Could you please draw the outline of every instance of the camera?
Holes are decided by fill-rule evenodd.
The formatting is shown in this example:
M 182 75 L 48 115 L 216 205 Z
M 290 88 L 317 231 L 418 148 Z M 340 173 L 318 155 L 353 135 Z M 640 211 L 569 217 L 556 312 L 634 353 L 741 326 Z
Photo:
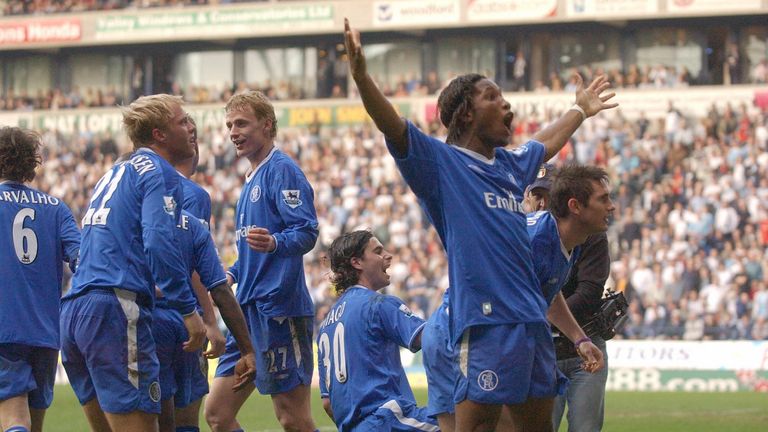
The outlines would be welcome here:
M 627 318 L 628 303 L 623 293 L 609 290 L 606 295 L 602 300 L 600 310 L 596 313 L 582 326 L 585 333 L 589 336 L 598 336 L 605 340 L 612 339 L 615 335 L 617 330 L 623 325 Z

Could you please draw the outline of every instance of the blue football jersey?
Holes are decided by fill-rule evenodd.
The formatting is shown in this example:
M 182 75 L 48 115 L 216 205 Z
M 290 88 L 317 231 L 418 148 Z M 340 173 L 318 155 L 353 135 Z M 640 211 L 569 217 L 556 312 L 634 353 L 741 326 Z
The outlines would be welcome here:
M 179 181 L 181 177 L 169 163 L 150 149 L 142 147 L 128 161 L 117 164 L 105 174 L 96 186 L 87 211 L 82 221 L 83 233 L 79 266 L 73 278 L 72 288 L 66 297 L 78 296 L 91 289 L 116 287 L 137 293 L 137 298 L 141 304 L 152 307 L 154 300 L 154 286 L 160 288 L 170 306 L 185 314 L 193 312 L 196 304 L 190 287 L 188 273 L 181 254 L 177 230 L 181 213 L 182 191 Z
M 399 298 L 378 293 L 361 286 L 354 286 L 347 289 L 334 305 L 321 323 L 317 340 L 318 348 L 320 387 L 321 396 L 330 398 L 335 421 L 340 431 L 350 430 L 355 424 L 390 400 L 396 400 L 402 405 L 415 405 L 415 399 L 400 360 L 400 346 L 414 351 L 413 342 L 425 324 L 424 320 L 412 314 Z
M 548 306 L 549 306 L 566 281 L 573 265 L 578 258 L 580 248 L 576 247 L 570 254 L 562 244 L 559 233 L 556 220 L 549 211 L 540 211 L 528 214 L 527 227 L 534 259 L 534 266 L 539 286 Z
M 306 286 L 302 257 L 314 247 L 318 234 L 318 222 L 313 202 L 314 192 L 304 174 L 292 159 L 277 149 L 273 149 L 260 165 L 247 177 L 236 206 L 236 236 L 238 259 L 228 271 L 238 284 L 236 296 L 240 304 L 255 303 L 261 313 L 268 317 L 314 316 L 314 308 Z M 249 230 L 256 227 L 266 228 L 276 239 L 276 249 L 269 254 L 252 250 L 245 240 Z
M 545 153 L 542 143 L 531 141 L 512 151 L 496 148 L 494 160 L 488 160 L 479 154 L 447 144 L 424 134 L 409 121 L 407 127 L 408 154 L 399 156 L 388 141 L 388 146 L 400 171 L 434 225 L 446 250 L 449 268 L 451 319 L 451 338 L 454 343 L 467 327 L 477 325 L 536 322 L 546 322 L 544 301 L 539 291 L 533 267 L 529 240 L 525 229 L 526 217 L 522 204 L 524 188 L 535 179 Z
M 0 325 L 0 343 L 16 343 L 48 348 L 59 348 L 59 307 L 62 285 L 63 261 L 69 261 L 71 269 L 77 261 L 80 244 L 80 232 L 68 207 L 59 199 L 19 183 L 5 181 L 0 184 L 0 237 L 4 239 L 0 245 Z
M 226 276 L 212 237 L 203 221 L 191 213 L 183 210 L 180 226 L 182 233 L 180 240 L 182 253 L 189 272 L 196 271 L 200 277 L 201 282 L 206 289 L 210 290 L 221 284 L 226 282 Z
M 190 276 L 193 272 L 197 272 L 203 285 L 208 291 L 221 284 L 226 282 L 226 276 L 220 261 L 219 255 L 211 235 L 203 221 L 188 211 L 182 210 L 179 227 L 180 232 L 179 239 L 180 248 L 185 266 Z M 157 306 L 167 307 L 164 297 L 158 297 Z
M 211 201 L 210 196 L 207 191 L 195 182 L 181 175 L 180 183 L 181 182 L 183 194 L 183 202 L 182 209 L 187 211 L 196 217 L 202 220 L 206 228 L 210 230 L 211 210 Z

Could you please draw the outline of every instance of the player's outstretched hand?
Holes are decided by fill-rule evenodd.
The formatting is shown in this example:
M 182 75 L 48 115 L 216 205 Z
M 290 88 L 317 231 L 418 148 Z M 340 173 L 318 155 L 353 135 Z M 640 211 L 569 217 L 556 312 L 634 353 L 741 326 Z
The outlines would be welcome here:
M 236 392 L 242 389 L 253 381 L 256 374 L 255 355 L 253 352 L 243 354 L 237 362 L 234 369 L 235 383 L 232 390 Z
M 360 33 L 351 27 L 347 18 L 344 19 L 345 27 L 344 35 L 345 37 L 345 46 L 349 61 L 349 68 L 352 76 L 356 81 L 367 74 L 366 62 L 360 39 Z
M 576 102 L 585 112 L 588 118 L 605 109 L 611 109 L 617 107 L 619 103 L 605 103 L 615 96 L 615 92 L 603 94 L 611 85 L 604 74 L 595 78 L 589 86 L 585 88 L 582 77 L 576 73 L 577 81 Z
M 226 340 L 221 331 L 216 325 L 206 325 L 206 336 L 209 342 L 208 348 L 202 354 L 208 359 L 218 358 L 224 353 L 226 345 Z
M 274 238 L 266 228 L 255 227 L 249 230 L 246 237 L 246 241 L 251 249 L 255 250 L 255 251 L 268 253 L 274 251 L 276 247 L 276 242 Z
M 602 369 L 605 365 L 603 355 L 599 348 L 595 346 L 592 342 L 588 341 L 580 344 L 577 351 L 583 362 L 582 367 L 584 370 L 590 373 L 594 373 Z
M 196 311 L 183 317 L 185 327 L 189 335 L 189 339 L 183 343 L 183 350 L 187 352 L 193 352 L 202 348 L 204 344 L 206 332 L 205 331 L 205 327 L 201 317 Z

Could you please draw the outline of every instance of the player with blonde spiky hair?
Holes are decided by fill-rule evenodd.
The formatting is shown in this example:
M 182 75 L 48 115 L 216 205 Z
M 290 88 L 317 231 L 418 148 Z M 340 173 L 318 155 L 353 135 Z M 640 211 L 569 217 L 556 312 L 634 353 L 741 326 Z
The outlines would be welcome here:
M 82 222 L 83 234 L 79 266 L 73 277 L 71 289 L 63 299 L 61 308 L 62 360 L 70 381 L 94 431 L 156 431 L 161 395 L 158 380 L 158 363 L 150 326 L 156 286 L 162 291 L 169 305 L 182 313 L 189 340 L 183 344 L 185 350 L 194 351 L 202 347 L 205 334 L 203 323 L 195 308 L 196 303 L 189 285 L 189 278 L 179 248 L 176 228 L 180 221 L 183 196 L 179 182 L 180 177 L 171 164 L 194 156 L 194 143 L 190 138 L 191 127 L 180 98 L 168 95 L 143 96 L 123 109 L 123 124 L 136 150 L 128 161 L 114 165 L 97 184 Z

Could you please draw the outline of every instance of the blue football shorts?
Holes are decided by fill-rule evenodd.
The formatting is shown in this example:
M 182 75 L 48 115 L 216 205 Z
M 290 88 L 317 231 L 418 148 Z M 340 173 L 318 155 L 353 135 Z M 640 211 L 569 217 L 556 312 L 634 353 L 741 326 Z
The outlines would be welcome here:
M 438 432 L 439 428 L 436 420 L 427 414 L 426 408 L 420 408 L 412 404 L 399 401 L 393 399 L 385 403 L 370 415 L 365 418 L 350 430 L 354 432 L 374 432 L 387 431 L 410 432 L 417 431 L 434 432 Z
M 27 394 L 29 407 L 36 409 L 46 409 L 51 405 L 53 398 L 53 391 L 58 361 L 58 349 L 39 347 L 13 343 L 1 343 L 0 348 L 0 401 Z
M 186 332 L 181 315 L 175 310 L 164 307 L 156 307 L 152 313 L 152 333 L 156 346 L 156 350 L 159 366 L 159 381 L 161 389 L 161 400 L 164 401 L 175 397 L 177 390 L 177 383 L 174 368 L 181 360 L 183 351 L 182 344 L 185 340 L 181 337 Z
M 310 385 L 314 366 L 312 346 L 313 336 L 313 317 L 285 317 L 269 318 L 262 314 L 255 305 L 241 305 L 256 353 L 256 377 L 254 382 L 260 394 L 275 394 L 288 392 L 300 385 Z M 220 357 L 215 377 L 231 376 L 234 374 L 234 366 L 241 356 L 231 332 L 227 337 L 225 353 Z
M 453 353 L 453 348 L 450 343 L 448 307 L 444 302 L 430 317 L 422 333 L 421 339 L 423 364 L 426 372 L 428 387 L 428 396 L 427 413 L 434 416 L 455 411 L 454 402 L 454 389 L 459 373 L 456 358 Z
M 458 359 L 459 374 L 454 393 L 454 400 L 456 404 L 468 399 L 474 402 L 488 404 L 520 404 L 531 398 L 552 398 L 564 392 L 567 380 L 557 367 L 554 347 L 551 335 L 551 329 L 547 323 L 522 323 L 518 324 L 486 325 L 473 326 L 466 329 L 454 349 Z
M 115 288 L 102 290 L 92 290 L 80 296 L 62 302 L 60 327 L 61 331 L 61 350 L 62 360 L 70 382 L 81 404 L 85 404 L 96 397 L 104 412 L 117 414 L 138 411 L 156 414 L 160 412 L 161 391 L 159 381 L 159 368 L 151 326 L 151 311 L 137 303 L 135 292 Z
M 181 350 L 181 361 L 176 364 L 174 369 L 176 378 L 177 388 L 175 398 L 175 408 L 183 408 L 200 399 L 209 393 L 208 370 L 208 361 L 203 355 L 203 351 L 199 350 L 192 352 L 188 352 Z M 185 327 L 184 331 L 185 341 L 189 338 Z
M 209 391 L 207 375 L 208 371 L 208 364 L 202 353 L 202 349 L 191 352 L 184 351 L 182 345 L 189 337 L 181 314 L 176 310 L 161 306 L 153 311 L 152 331 L 156 346 L 156 350 L 160 367 L 159 380 L 161 388 L 162 400 L 174 398 L 175 408 L 183 408 L 206 395 Z

